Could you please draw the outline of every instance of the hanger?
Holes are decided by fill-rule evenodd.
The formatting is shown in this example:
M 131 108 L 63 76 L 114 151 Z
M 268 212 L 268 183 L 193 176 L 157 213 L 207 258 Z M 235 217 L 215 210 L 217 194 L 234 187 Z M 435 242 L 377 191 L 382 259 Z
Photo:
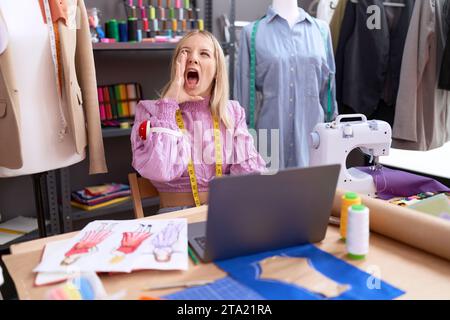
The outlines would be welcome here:
M 386 2 L 383 2 L 384 7 L 385 6 L 394 7 L 403 7 L 407 6 L 403 3 L 395 2 L 384 1 Z M 356 4 L 360 1 L 356 0 L 351 0 L 349 1 Z

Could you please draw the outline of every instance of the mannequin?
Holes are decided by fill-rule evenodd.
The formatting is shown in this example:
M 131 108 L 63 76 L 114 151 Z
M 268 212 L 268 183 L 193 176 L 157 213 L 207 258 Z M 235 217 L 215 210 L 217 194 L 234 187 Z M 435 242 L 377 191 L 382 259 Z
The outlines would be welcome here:
M 8 43 L 8 36 L 6 27 L 5 23 L 1 17 L 0 18 L 0 54 L 2 54 L 6 48 Z
M 33 174 L 69 166 L 82 161 L 85 157 L 85 152 L 77 154 L 73 137 L 69 134 L 65 134 L 62 140 L 59 139 L 58 132 L 61 126 L 60 113 L 53 62 L 51 54 L 48 26 L 44 23 L 38 0 L 1 0 L 0 5 L 0 11 L 5 21 L 0 21 L 0 53 L 7 48 L 13 51 L 12 58 L 12 65 L 15 74 L 20 104 L 20 130 L 22 134 L 22 148 L 23 166 L 18 169 L 11 169 L 0 166 L 0 177 L 9 177 Z M 67 108 L 63 103 L 62 108 L 65 118 L 68 119 Z
M 297 0 L 274 0 L 263 18 L 245 26 L 241 33 L 237 69 L 235 73 L 234 91 L 235 97 L 246 110 L 246 118 L 251 128 L 258 130 L 259 152 L 267 159 L 275 153 L 279 155 L 278 163 L 280 169 L 309 166 L 309 150 L 308 137 L 318 123 L 332 120 L 337 114 L 337 106 L 334 95 L 334 80 L 335 68 L 331 37 L 328 25 L 324 22 L 313 18 L 304 9 L 297 7 Z M 256 35 L 254 40 L 255 76 L 253 80 L 251 69 L 252 34 Z M 254 79 L 255 96 L 251 88 Z M 269 163 L 271 169 L 273 159 Z M 253 97 L 256 103 L 252 105 Z
M 291 29 L 292 29 L 293 25 L 296 23 L 299 17 L 299 13 L 297 5 L 297 0 L 273 0 L 272 5 L 273 8 L 275 12 L 276 12 L 283 18 L 287 21 Z

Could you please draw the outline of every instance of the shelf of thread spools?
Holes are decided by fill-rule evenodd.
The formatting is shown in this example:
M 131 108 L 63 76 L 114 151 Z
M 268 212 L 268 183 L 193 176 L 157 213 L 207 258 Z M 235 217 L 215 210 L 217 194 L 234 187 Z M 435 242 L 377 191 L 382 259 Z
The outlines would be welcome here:
M 171 50 L 175 48 L 177 42 L 188 32 L 194 30 L 204 30 L 204 21 L 200 15 L 200 9 L 195 7 L 190 0 L 124 0 L 124 4 L 127 16 L 127 20 L 121 20 L 111 19 L 105 22 L 105 33 L 104 37 L 99 36 L 99 42 L 93 45 L 94 50 Z

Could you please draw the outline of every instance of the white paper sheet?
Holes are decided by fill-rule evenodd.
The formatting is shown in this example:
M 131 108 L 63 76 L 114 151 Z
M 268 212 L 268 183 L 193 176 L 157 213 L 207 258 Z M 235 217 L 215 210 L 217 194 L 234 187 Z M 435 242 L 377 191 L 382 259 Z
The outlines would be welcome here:
M 66 273 L 62 272 L 41 272 L 36 275 L 35 282 L 34 284 L 37 286 L 40 286 L 48 284 L 53 284 L 61 282 L 66 280 L 71 276 Z M 72 240 L 71 239 L 65 240 L 64 240 L 51 243 L 56 247 L 66 246 L 69 245 L 70 247 L 69 241 L 71 244 Z M 51 249 L 47 250 L 47 247 L 44 251 L 43 255 L 41 260 L 43 261 L 47 259 L 52 251 Z
M 152 269 L 167 270 L 187 270 L 188 264 L 187 219 L 182 219 L 142 221 L 137 220 L 119 221 L 95 221 L 87 225 L 77 236 L 66 242 L 54 242 L 46 245 L 42 261 L 33 271 L 37 272 L 55 273 L 53 272 L 71 273 L 92 271 L 97 272 L 130 272 L 134 270 Z

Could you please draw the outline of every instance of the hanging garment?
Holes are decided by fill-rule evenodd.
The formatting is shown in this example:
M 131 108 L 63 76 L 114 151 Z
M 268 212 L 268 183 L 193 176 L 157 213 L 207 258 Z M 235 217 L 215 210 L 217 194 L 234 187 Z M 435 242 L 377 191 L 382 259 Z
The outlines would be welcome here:
M 391 107 L 395 104 L 399 83 L 401 63 L 404 45 L 414 5 L 415 0 L 402 0 L 404 7 L 383 6 L 383 0 L 359 0 L 357 4 L 351 1 L 347 3 L 346 10 L 342 24 L 336 58 L 336 76 L 337 100 L 341 111 L 344 105 L 348 106 L 357 112 L 369 116 L 375 112 L 381 100 Z M 369 14 L 371 6 L 376 6 L 380 14 Z
M 328 24 L 331 21 L 334 13 L 334 11 L 337 6 L 339 2 L 339 0 L 320 0 L 320 1 L 317 8 L 317 18 L 326 21 Z
M 442 11 L 447 0 L 422 0 L 416 2 L 410 28 L 406 42 L 401 71 L 401 78 L 395 116 L 395 121 L 393 129 L 393 147 L 402 149 L 426 151 L 440 147 L 450 139 L 450 92 L 437 89 L 438 66 L 441 66 L 444 48 L 443 19 Z
M 341 27 L 344 16 L 345 13 L 348 0 L 340 0 L 335 9 L 334 12 L 333 16 L 330 23 L 330 27 L 333 45 L 334 54 L 335 53 L 336 53 L 338 45 L 340 35 Z
M 444 26 L 447 31 L 446 43 L 446 47 L 444 53 L 444 55 L 440 72 L 440 76 L 439 89 L 450 90 L 450 1 L 446 1 L 444 9 L 444 16 L 446 17 L 445 21 Z
M 67 141 L 69 135 L 74 142 L 75 155 L 84 155 L 87 145 L 89 149 L 90 169 L 90 174 L 107 172 L 100 121 L 94 60 L 86 8 L 83 0 L 72 0 L 62 1 L 50 0 L 50 4 L 54 26 L 55 43 L 54 47 L 58 57 L 58 72 L 61 76 L 60 86 L 62 104 L 68 115 L 59 128 L 55 128 L 56 133 L 60 130 L 68 133 L 62 136 Z M 26 116 L 24 99 L 20 99 L 23 92 L 18 89 L 22 83 L 18 83 L 19 78 L 14 67 L 18 56 L 16 50 L 20 49 L 17 39 L 22 40 L 32 32 L 32 30 L 23 35 L 16 35 L 16 39 L 10 39 L 6 48 L 0 55 L 0 167 L 11 169 L 21 169 L 24 165 L 22 147 L 25 135 L 29 135 L 21 125 Z M 70 3 L 71 10 L 67 13 L 71 18 L 66 23 L 63 15 L 55 13 L 65 12 L 65 5 Z M 26 52 L 30 59 L 43 59 L 38 52 Z M 35 78 L 36 86 L 42 85 L 41 78 Z M 55 83 L 48 83 L 47 86 L 60 87 Z M 52 144 L 52 148 L 61 148 L 60 144 Z M 0 9 L 0 20 L 5 20 Z M 32 40 L 38 42 L 40 38 L 36 37 Z M 46 39 L 50 39 L 46 30 Z M 34 172 L 48 171 L 45 169 Z M 29 99 L 36 98 L 29 95 Z M 37 108 L 40 101 L 36 101 Z M 50 40 L 48 43 L 50 53 Z M 43 71 L 54 72 L 46 69 Z M 42 23 L 46 22 L 42 17 Z
M 255 125 L 257 129 L 272 129 L 279 130 L 279 164 L 280 168 L 305 166 L 309 164 L 309 154 L 308 137 L 317 123 L 324 122 L 326 113 L 328 109 L 328 101 L 331 101 L 331 116 L 335 117 L 337 111 L 334 94 L 334 79 L 335 67 L 331 39 L 328 26 L 322 21 L 316 20 L 299 7 L 299 19 L 291 30 L 286 20 L 279 16 L 270 6 L 266 15 L 260 22 L 256 37 L 256 59 L 255 82 L 257 91 L 261 93 L 261 100 L 256 107 Z M 241 34 L 238 66 L 235 78 L 235 98 L 244 106 L 249 120 L 250 82 L 250 43 L 254 22 L 244 27 Z M 270 136 L 267 140 L 269 152 L 273 153 Z M 326 43 L 321 28 L 326 31 Z M 331 90 L 327 90 L 331 79 Z M 328 97 L 330 91 L 332 98 Z

